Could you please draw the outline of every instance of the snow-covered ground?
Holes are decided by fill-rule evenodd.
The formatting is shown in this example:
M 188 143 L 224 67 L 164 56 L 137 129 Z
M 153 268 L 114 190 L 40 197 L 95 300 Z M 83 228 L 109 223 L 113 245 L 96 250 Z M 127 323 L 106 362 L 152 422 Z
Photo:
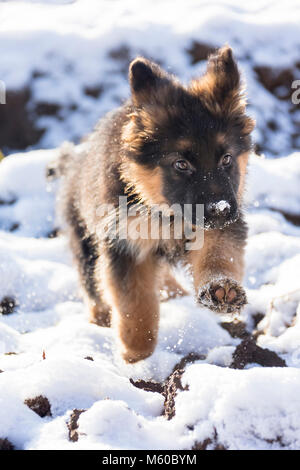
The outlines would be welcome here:
M 193 50 L 195 41 L 213 48 L 229 43 L 233 49 L 247 83 L 250 111 L 258 123 L 254 138 L 261 148 L 271 156 L 280 156 L 300 147 L 299 129 L 300 125 L 299 107 L 291 104 L 291 82 L 299 77 L 300 25 L 300 4 L 298 0 L 281 1 L 277 0 L 254 0 L 248 3 L 237 0 L 219 0 L 211 2 L 203 0 L 114 0 L 38 1 L 14 1 L 0 2 L 0 79 L 5 83 L 7 90 L 25 90 L 30 96 L 26 105 L 29 119 L 33 118 L 35 127 L 45 130 L 40 140 L 35 144 L 35 148 L 54 148 L 65 140 L 78 140 L 92 128 L 99 117 L 128 97 L 127 69 L 130 59 L 142 54 L 159 62 L 171 72 L 177 74 L 184 83 L 200 74 L 205 67 L 205 61 L 199 59 Z M 12 149 L 20 148 L 10 142 L 3 146 Z
M 258 325 L 258 345 L 275 351 L 289 367 L 267 368 L 249 363 L 243 371 L 229 368 L 240 339 L 232 337 L 220 323 L 233 321 L 230 317 L 223 318 L 194 304 L 192 296 L 161 304 L 161 321 L 158 346 L 153 356 L 134 365 L 126 365 L 118 355 L 114 330 L 89 324 L 87 313 L 78 293 L 76 276 L 64 236 L 47 237 L 56 227 L 54 208 L 56 184 L 45 182 L 45 166 L 57 154 L 55 149 L 8 156 L 0 165 L 0 270 L 1 274 L 0 297 L 14 299 L 16 306 L 13 313 L 2 315 L 0 325 L 0 432 L 0 438 L 7 438 L 16 448 L 33 449 L 59 448 L 136 449 L 185 449 L 211 438 L 212 443 L 231 449 L 252 448 L 300 448 L 300 308 L 300 228 L 290 223 L 280 212 L 288 207 L 290 215 L 300 208 L 300 154 L 272 160 L 252 156 L 249 170 L 248 215 L 250 234 L 246 255 L 247 271 L 245 281 L 249 302 L 242 316 L 249 332 L 253 332 L 256 315 L 261 314 L 262 321 Z M 175 402 L 175 417 L 169 421 L 162 415 L 165 400 L 161 394 L 136 388 L 128 379 L 163 382 L 181 359 L 191 353 L 202 355 L 193 365 L 187 365 L 182 380 L 183 385 L 188 384 L 188 390 L 178 392 Z M 40 417 L 23 402 L 41 395 L 48 398 L 52 416 Z M 87 410 L 78 419 L 78 442 L 70 442 L 67 424 L 73 409 Z
M 18 1 L 0 2 L 0 78 L 9 90 L 31 89 L 27 107 L 34 117 L 34 124 L 46 130 L 35 148 L 50 148 L 9 156 L 0 163 L 0 448 L 11 445 L 18 449 L 189 449 L 193 448 L 260 449 L 300 449 L 300 153 L 291 153 L 299 133 L 299 109 L 287 99 L 280 99 L 290 91 L 280 87 L 272 94 L 260 81 L 255 68 L 276 67 L 299 75 L 300 25 L 300 5 L 298 1 L 259 0 L 242 4 L 239 0 L 197 1 L 78 0 Z M 81 298 L 67 242 L 63 235 L 56 236 L 59 225 L 55 215 L 55 198 L 58 182 L 46 182 L 45 167 L 58 154 L 56 148 L 65 139 L 78 140 L 93 127 L 100 116 L 117 105 L 128 96 L 127 63 L 139 53 L 156 59 L 186 82 L 204 70 L 204 60 L 193 63 L 188 49 L 193 47 L 193 41 L 214 46 L 228 42 L 232 45 L 247 83 L 251 112 L 257 120 L 255 139 L 271 158 L 252 156 L 248 174 L 247 215 L 249 238 L 247 246 L 245 283 L 249 303 L 240 318 L 223 317 L 195 305 L 192 295 L 162 303 L 158 346 L 153 356 L 134 365 L 127 365 L 119 358 L 114 330 L 91 325 Z M 166 387 L 162 395 L 161 383 L 171 384 L 170 373 L 183 367 L 181 384 L 173 403 Z M 177 275 L 189 290 L 189 279 L 179 269 Z M 36 399 L 35 413 L 27 400 Z M 172 407 L 174 416 L 169 420 L 167 408 Z M 140 380 L 156 382 L 161 385 L 143 384 Z M 159 391 L 146 391 L 149 386 Z

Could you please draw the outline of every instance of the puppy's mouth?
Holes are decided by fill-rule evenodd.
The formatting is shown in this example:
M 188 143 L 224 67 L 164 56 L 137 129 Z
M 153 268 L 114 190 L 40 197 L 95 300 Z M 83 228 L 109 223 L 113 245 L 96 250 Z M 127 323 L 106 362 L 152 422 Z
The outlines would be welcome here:
M 219 229 L 223 229 L 228 226 L 235 222 L 237 218 L 235 218 L 233 219 L 227 220 L 222 222 L 220 221 L 204 221 L 204 230 L 208 231 L 213 230 Z
M 234 223 L 238 218 L 238 214 L 233 217 L 226 220 L 212 220 L 205 217 L 204 217 L 200 220 L 193 219 L 191 224 L 191 220 L 185 220 L 185 221 L 193 230 L 201 228 L 207 231 L 226 228 L 228 226 Z
M 236 213 L 229 217 L 225 218 L 221 217 L 217 218 L 213 218 L 205 217 L 204 215 L 204 222 L 203 226 L 206 231 L 219 229 L 223 229 L 237 221 L 239 214 L 237 210 Z
M 222 229 L 233 223 L 238 219 L 239 215 L 238 209 L 233 209 L 229 212 L 221 211 L 217 212 L 212 215 L 208 215 L 204 209 L 204 205 L 202 205 L 203 211 L 196 211 L 196 205 L 188 205 L 188 208 L 183 208 L 182 210 L 182 205 L 178 204 L 177 209 L 172 206 L 174 210 L 160 213 L 161 220 L 173 224 L 177 221 L 181 220 L 186 226 L 191 228 L 194 230 L 199 229 L 203 229 L 207 231 L 212 230 L 218 229 Z M 176 210 L 179 208 L 179 211 Z

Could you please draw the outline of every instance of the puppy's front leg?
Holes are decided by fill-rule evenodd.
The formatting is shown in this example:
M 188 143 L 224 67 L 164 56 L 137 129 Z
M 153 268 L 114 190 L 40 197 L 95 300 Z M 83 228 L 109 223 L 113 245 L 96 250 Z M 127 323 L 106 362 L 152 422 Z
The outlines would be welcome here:
M 204 244 L 202 249 L 196 252 L 191 251 L 189 255 L 190 263 L 192 267 L 194 282 L 198 302 L 207 307 L 220 313 L 224 313 L 239 312 L 247 302 L 245 291 L 240 284 L 243 278 L 244 264 L 244 250 L 246 231 L 245 225 L 237 222 L 233 226 L 225 229 L 219 230 L 206 231 L 204 237 Z
M 159 322 L 159 305 L 158 268 L 156 260 L 150 255 L 144 260 L 138 263 L 134 258 L 127 254 L 123 253 L 116 254 L 111 251 L 107 254 L 104 284 L 109 296 L 109 301 L 112 307 L 115 322 L 123 348 L 123 358 L 128 362 L 136 362 L 150 356 L 154 350 L 156 345 Z

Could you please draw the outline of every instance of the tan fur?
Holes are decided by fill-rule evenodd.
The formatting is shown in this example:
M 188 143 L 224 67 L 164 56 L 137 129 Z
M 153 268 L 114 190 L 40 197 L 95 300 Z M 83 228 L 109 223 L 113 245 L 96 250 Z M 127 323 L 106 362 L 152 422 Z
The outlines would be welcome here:
M 249 156 L 249 153 L 243 153 L 245 154 L 241 154 L 238 158 L 238 162 L 240 175 L 239 189 L 238 190 L 237 196 L 240 203 L 242 202 L 245 186 L 245 181 L 247 168 Z
M 241 283 L 243 276 L 243 270 L 244 266 L 243 257 L 243 246 L 238 246 L 236 241 L 229 237 L 225 238 L 224 233 L 219 230 L 215 230 L 211 231 L 205 231 L 204 236 L 204 244 L 201 250 L 191 252 L 189 258 L 193 276 L 196 293 L 200 287 L 215 278 L 223 277 L 227 277 L 235 280 Z
M 95 323 L 99 326 L 106 327 L 110 327 L 111 325 L 111 310 L 109 306 L 104 303 L 105 302 L 100 301 L 97 303 L 89 301 L 86 302 L 89 306 L 90 317 L 89 319 L 91 323 Z
M 121 177 L 126 184 L 127 194 L 137 193 L 139 197 L 139 202 L 144 202 L 151 205 L 156 204 L 162 204 L 166 203 L 165 199 L 162 195 L 162 177 L 160 168 L 155 168 L 154 170 L 150 170 L 132 161 L 124 163 L 122 167 Z
M 124 359 L 129 362 L 136 362 L 151 355 L 156 345 L 159 322 L 159 293 L 164 293 L 164 300 L 187 294 L 173 276 L 169 266 L 181 261 L 191 266 L 197 301 L 204 306 L 207 299 L 212 300 L 214 309 L 223 313 L 238 311 L 247 301 L 242 287 L 237 285 L 243 278 L 243 257 L 246 228 L 242 216 L 237 220 L 232 216 L 231 226 L 224 224 L 223 229 L 205 230 L 203 249 L 187 252 L 186 239 L 179 239 L 174 232 L 176 211 L 170 221 L 170 240 L 160 224 L 157 239 L 148 234 L 151 226 L 150 211 L 154 205 L 169 207 L 168 199 L 181 203 L 194 197 L 186 191 L 190 181 L 197 197 L 206 191 L 217 194 L 222 187 L 217 178 L 208 185 L 203 184 L 207 169 L 217 166 L 205 148 L 214 148 L 214 138 L 224 147 L 241 138 L 243 145 L 236 145 L 240 152 L 250 148 L 250 140 L 245 137 L 253 128 L 253 120 L 245 115 L 245 99 L 240 87 L 238 71 L 230 48 L 226 47 L 210 58 L 206 74 L 186 88 L 157 66 L 142 58 L 133 61 L 129 70 L 132 99 L 113 114 L 109 114 L 99 125 L 88 142 L 88 149 L 78 156 L 68 153 L 62 157 L 58 172 L 65 175 L 64 189 L 61 194 L 61 204 L 68 227 L 71 245 L 90 312 L 90 322 L 107 327 L 111 320 L 117 329 Z M 100 237 L 101 229 L 107 223 L 112 230 L 115 221 L 112 216 L 118 211 L 117 205 L 118 197 L 130 195 L 129 208 L 143 207 L 144 212 L 131 216 L 128 221 L 128 237 Z M 199 178 L 190 174 L 190 180 L 181 180 L 179 174 L 173 175 L 174 152 L 189 151 L 203 159 L 203 169 L 199 170 Z M 238 204 L 242 203 L 248 154 L 244 153 L 238 157 L 240 177 L 238 196 Z M 215 116 L 227 125 L 213 129 L 207 126 Z M 145 238 L 142 233 L 136 237 L 137 227 L 148 219 Z M 99 209 L 109 204 L 109 214 L 103 215 Z M 208 139 L 198 133 L 202 129 L 208 129 Z M 164 209 L 162 218 L 170 215 L 171 210 Z M 236 131 L 235 141 L 227 138 Z M 218 129 L 225 129 L 223 134 L 216 135 Z M 179 228 L 183 232 L 183 219 Z M 237 174 L 233 184 L 239 180 Z M 198 292 L 202 286 L 206 291 Z M 222 283 L 215 282 L 221 277 Z
M 106 272 L 106 288 L 108 291 L 113 311 L 113 315 L 116 313 L 115 321 L 123 351 L 123 358 L 129 362 L 136 362 L 149 356 L 154 350 L 156 345 L 159 322 L 158 273 L 158 267 L 153 257 L 150 255 L 142 262 L 134 266 L 128 274 L 128 279 L 126 291 L 122 291 L 122 286 L 116 286 L 113 278 L 111 277 L 110 272 Z
M 243 133 L 246 135 L 250 134 L 254 128 L 256 122 L 250 117 L 245 115 L 246 103 L 245 89 L 241 87 L 239 80 L 236 80 L 234 73 L 230 74 L 230 67 L 227 71 L 226 68 L 232 61 L 232 52 L 230 46 L 225 46 L 219 50 L 217 56 L 213 55 L 209 58 L 206 73 L 198 79 L 192 81 L 189 87 L 190 92 L 197 96 L 199 96 L 211 113 L 217 116 L 229 116 L 233 118 L 236 116 L 243 116 Z M 231 80 L 234 85 L 230 87 L 229 91 L 220 95 L 224 82 Z
M 129 218 L 128 223 L 128 245 L 131 249 L 132 253 L 136 255 L 138 261 L 140 262 L 146 259 L 152 252 L 152 254 L 158 249 L 159 240 L 151 238 L 150 227 L 151 227 L 150 223 L 150 219 L 148 216 L 142 217 L 144 216 L 138 216 L 131 218 Z M 145 223 L 145 218 L 147 222 L 147 238 L 142 238 L 142 235 L 136 239 L 133 239 L 131 235 L 132 224 L 135 224 L 134 228 L 139 227 L 139 224 Z

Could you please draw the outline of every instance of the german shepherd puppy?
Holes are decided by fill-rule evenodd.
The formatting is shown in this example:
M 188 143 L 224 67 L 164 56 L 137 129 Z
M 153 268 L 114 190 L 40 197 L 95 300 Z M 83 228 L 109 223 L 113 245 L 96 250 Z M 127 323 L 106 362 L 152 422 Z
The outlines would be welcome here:
M 246 295 L 240 284 L 243 277 L 243 255 L 247 229 L 241 212 L 248 155 L 251 148 L 250 134 L 254 126 L 253 120 L 245 114 L 245 102 L 238 69 L 230 47 L 225 46 L 209 57 L 206 73 L 185 87 L 154 63 L 142 57 L 132 61 L 128 70 L 132 97 L 124 105 L 104 117 L 89 138 L 83 152 L 63 152 L 58 166 L 63 176 L 60 198 L 63 215 L 67 224 L 72 250 L 80 274 L 81 282 L 90 311 L 91 321 L 103 326 L 109 326 L 112 317 L 121 341 L 123 357 L 127 362 L 135 362 L 150 356 L 155 348 L 159 325 L 159 289 L 168 289 L 169 296 L 184 295 L 184 291 L 172 276 L 168 267 L 180 261 L 191 268 L 197 302 L 221 313 L 239 311 L 246 302 Z M 163 239 L 161 231 L 159 237 L 118 237 L 100 236 L 101 228 L 107 217 L 102 214 L 101 207 L 106 204 L 113 208 L 112 213 L 116 214 L 120 196 L 127 197 L 127 206 L 143 208 L 144 219 L 155 205 L 204 205 L 204 244 L 200 250 L 186 250 L 186 237 Z M 198 222 L 193 213 L 192 225 L 197 226 Z M 136 223 L 140 215 L 131 219 Z

